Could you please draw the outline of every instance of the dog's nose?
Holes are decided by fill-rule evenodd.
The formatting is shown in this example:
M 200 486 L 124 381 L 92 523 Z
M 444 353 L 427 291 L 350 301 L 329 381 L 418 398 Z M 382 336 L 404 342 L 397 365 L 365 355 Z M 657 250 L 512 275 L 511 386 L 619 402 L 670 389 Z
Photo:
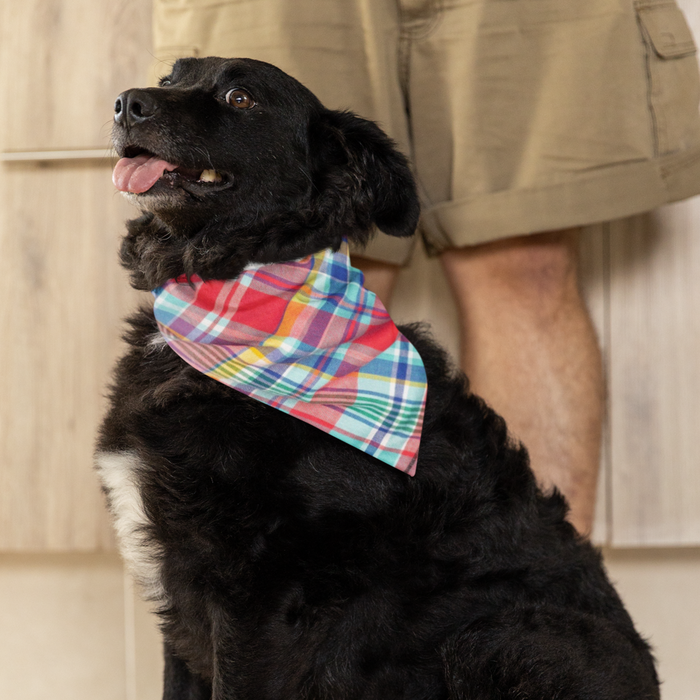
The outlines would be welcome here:
M 132 89 L 121 94 L 117 99 L 115 103 L 115 112 L 114 119 L 116 123 L 126 126 L 133 126 L 153 117 L 158 109 L 156 101 L 149 93 L 144 90 Z

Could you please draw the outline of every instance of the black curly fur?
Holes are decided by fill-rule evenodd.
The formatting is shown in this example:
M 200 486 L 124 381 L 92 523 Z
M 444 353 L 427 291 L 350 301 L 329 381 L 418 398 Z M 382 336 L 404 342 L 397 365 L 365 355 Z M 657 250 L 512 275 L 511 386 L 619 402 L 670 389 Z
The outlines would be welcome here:
M 129 351 L 117 366 L 110 408 L 101 431 L 97 453 L 137 455 L 139 490 L 148 519 L 146 534 L 154 548 L 164 592 L 157 601 L 166 645 L 165 700 L 449 700 L 637 700 L 659 698 L 653 660 L 603 571 L 600 556 L 565 520 L 567 506 L 561 494 L 543 495 L 537 487 L 524 448 L 510 441 L 504 421 L 469 390 L 466 378 L 452 369 L 445 354 L 419 325 L 401 328 L 424 359 L 430 389 L 416 476 L 410 477 L 300 421 L 238 393 L 197 372 L 166 347 L 153 343 L 157 330 L 150 309 L 130 318 Z M 328 112 L 297 82 L 263 63 L 190 58 L 176 64 L 171 84 L 151 94 L 165 95 L 160 119 L 188 124 L 189 95 L 217 94 L 230 85 L 248 87 L 274 122 L 291 121 L 276 133 L 247 131 L 251 147 L 235 139 L 207 147 L 216 168 L 237 159 L 251 164 L 251 183 L 241 183 L 234 196 L 188 197 L 167 211 L 162 204 L 130 224 L 121 255 L 137 288 L 150 287 L 179 274 L 229 278 L 248 262 L 286 260 L 338 243 L 340 234 L 363 240 L 373 223 L 389 233 L 406 236 L 415 224 L 418 201 L 405 162 L 376 127 L 347 113 Z M 133 138 L 161 155 L 174 147 L 135 130 L 115 133 L 118 149 Z M 256 152 L 276 153 L 286 166 L 263 174 L 254 163 Z M 299 144 L 279 143 L 280 134 L 305 134 Z M 219 108 L 210 97 L 210 119 L 216 121 Z M 180 163 L 194 156 L 181 145 Z M 237 165 L 236 176 L 245 179 L 246 167 Z
M 271 65 L 253 61 L 206 59 L 177 61 L 168 87 L 139 90 L 137 97 L 144 103 L 158 102 L 158 118 L 133 125 L 117 125 L 114 134 L 115 149 L 121 155 L 133 150 L 149 152 L 191 169 L 215 169 L 231 175 L 232 186 L 212 197 L 193 189 L 174 192 L 166 186 L 153 188 L 160 195 L 138 203 L 148 212 L 130 224 L 120 253 L 136 288 L 150 290 L 177 274 L 198 274 L 206 279 L 235 278 L 247 262 L 275 262 L 295 259 L 329 247 L 337 248 L 344 237 L 361 244 L 368 240 L 374 224 L 390 235 L 411 236 L 420 214 L 415 187 L 406 159 L 395 149 L 392 141 L 374 124 L 350 113 L 326 110 L 306 88 Z M 255 109 L 240 113 L 221 99 L 232 85 L 246 85 L 259 102 Z

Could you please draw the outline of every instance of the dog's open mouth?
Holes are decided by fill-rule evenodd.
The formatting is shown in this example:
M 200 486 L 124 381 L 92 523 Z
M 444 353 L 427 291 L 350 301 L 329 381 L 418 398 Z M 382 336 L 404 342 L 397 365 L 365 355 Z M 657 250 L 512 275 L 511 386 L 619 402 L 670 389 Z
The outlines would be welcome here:
M 232 180 L 230 176 L 212 169 L 198 169 L 186 168 L 167 161 L 151 153 L 144 151 L 137 152 L 133 150 L 127 149 L 124 156 L 117 163 L 113 172 L 113 183 L 118 190 L 135 194 L 142 194 L 151 190 L 158 182 L 172 188 L 178 187 L 199 194 L 224 189 L 230 186 Z

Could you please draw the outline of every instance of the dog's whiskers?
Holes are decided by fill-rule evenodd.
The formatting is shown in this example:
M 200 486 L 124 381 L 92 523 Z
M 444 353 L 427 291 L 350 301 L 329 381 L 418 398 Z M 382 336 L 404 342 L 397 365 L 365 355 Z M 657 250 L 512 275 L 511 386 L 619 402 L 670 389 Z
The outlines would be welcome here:
M 210 167 L 211 170 L 216 170 L 216 169 L 212 161 L 211 156 L 207 148 L 203 146 L 194 146 L 194 150 L 202 154 L 204 158 Z

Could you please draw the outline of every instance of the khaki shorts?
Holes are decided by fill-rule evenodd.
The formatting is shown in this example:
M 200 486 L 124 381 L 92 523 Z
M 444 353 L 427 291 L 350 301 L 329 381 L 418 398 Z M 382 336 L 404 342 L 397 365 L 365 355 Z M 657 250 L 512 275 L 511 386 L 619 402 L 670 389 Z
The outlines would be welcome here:
M 330 108 L 348 108 L 379 123 L 412 159 L 424 204 L 420 230 L 430 253 L 505 237 L 606 221 L 646 211 L 700 192 L 700 93 L 695 43 L 683 16 L 673 0 L 155 0 L 154 29 L 156 58 L 169 65 L 177 56 L 244 56 L 272 62 L 304 83 Z M 381 236 L 366 250 L 366 257 L 405 265 L 414 241 Z M 155 69 L 167 74 L 166 64 Z

